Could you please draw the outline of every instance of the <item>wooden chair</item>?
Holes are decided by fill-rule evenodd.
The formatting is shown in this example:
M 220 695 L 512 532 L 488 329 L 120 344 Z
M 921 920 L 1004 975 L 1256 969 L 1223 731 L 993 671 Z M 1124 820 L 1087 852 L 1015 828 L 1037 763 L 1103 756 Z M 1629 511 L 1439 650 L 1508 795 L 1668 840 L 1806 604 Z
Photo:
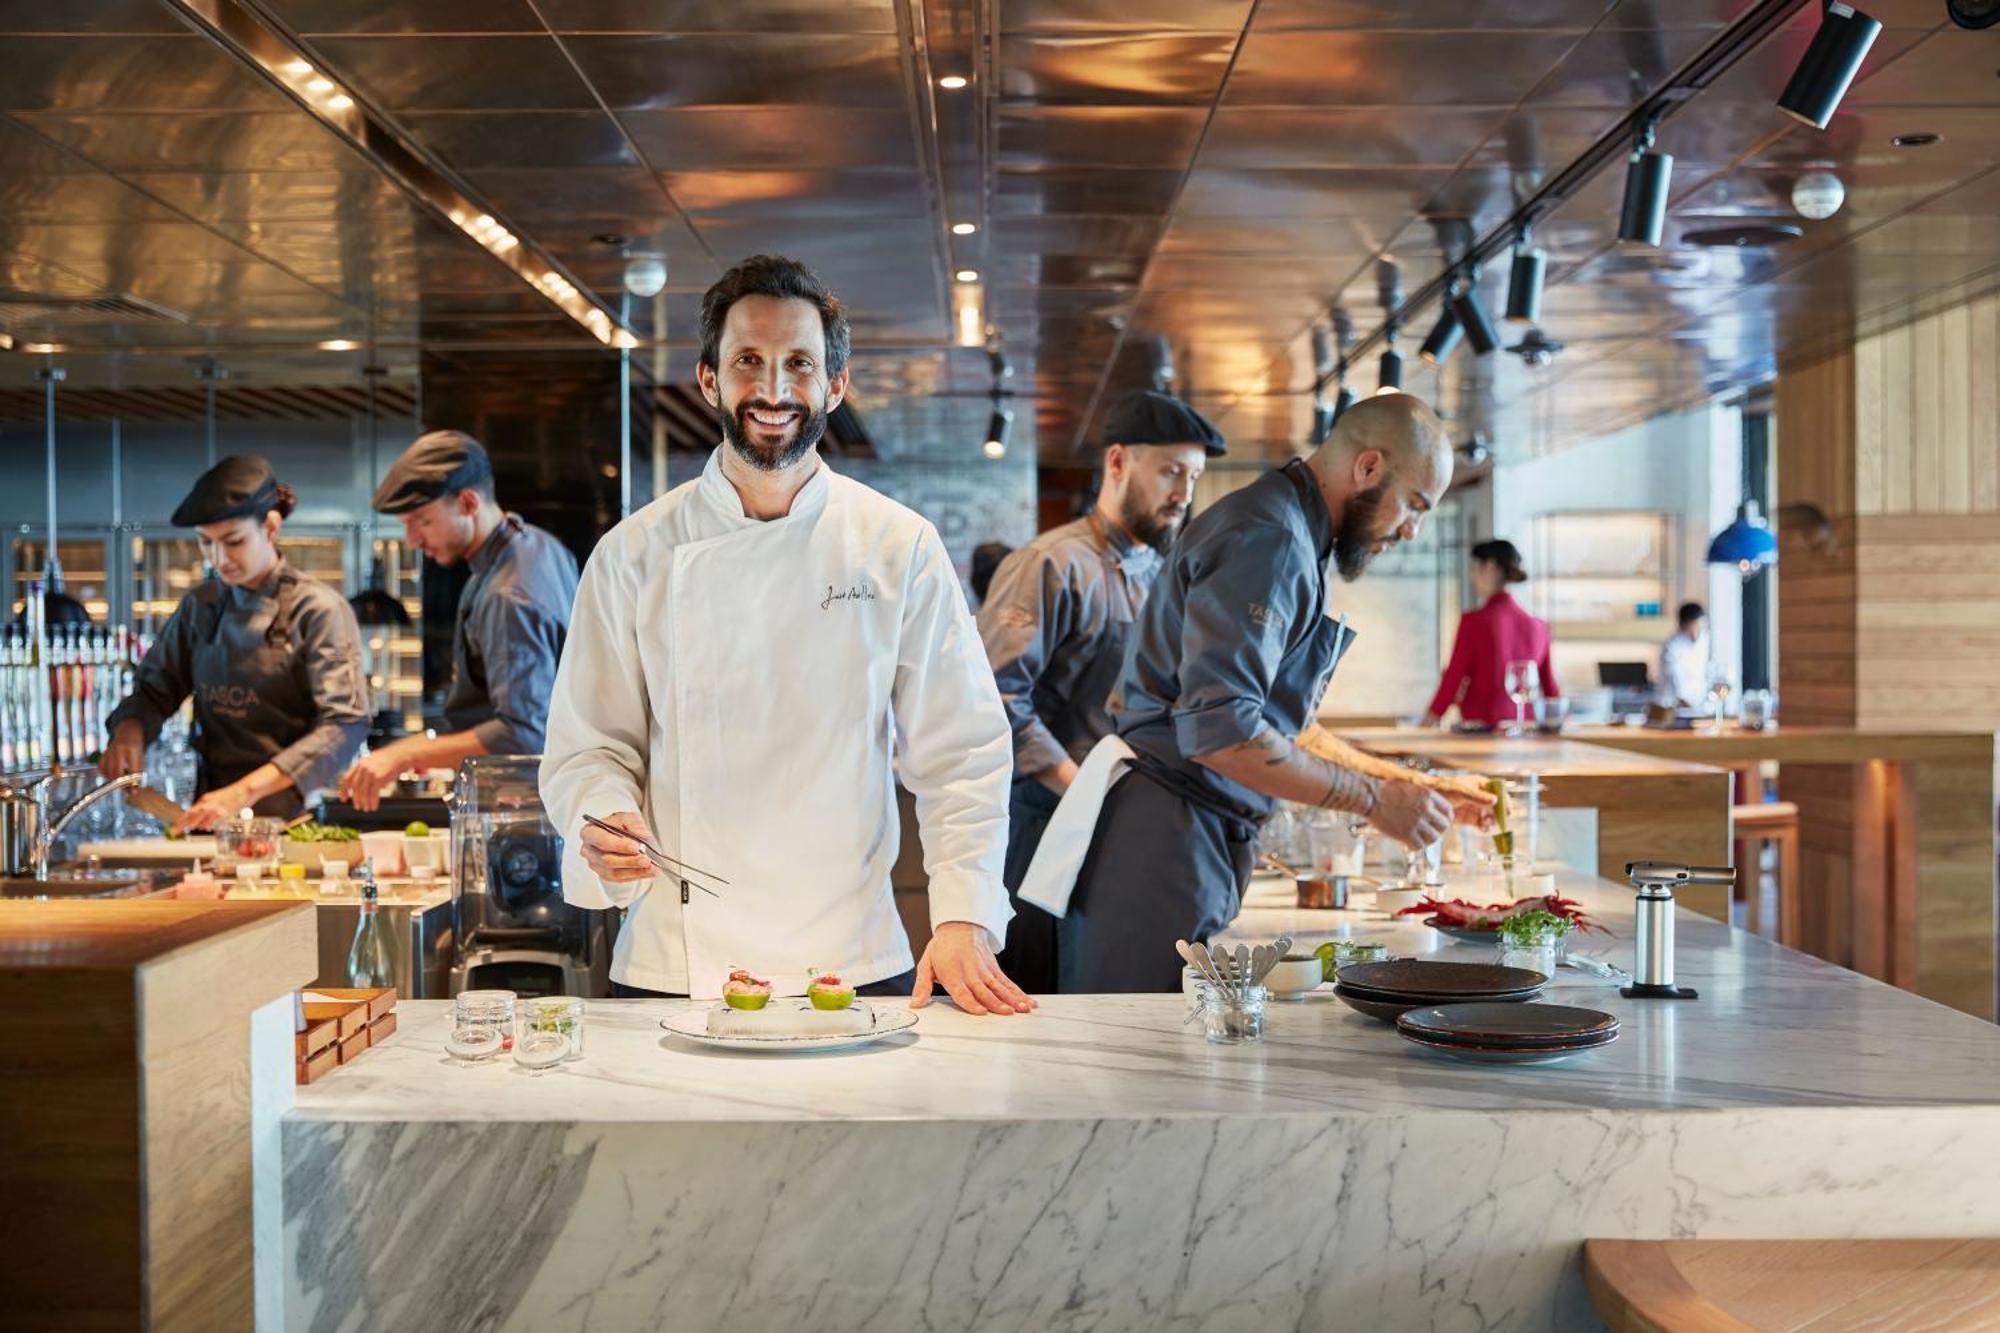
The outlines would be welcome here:
M 1778 911 L 1777 942 L 1796 948 L 1800 937 L 1800 891 L 1798 806 L 1784 800 L 1732 806 L 1732 822 L 1736 863 L 1745 897 L 1747 924 L 1752 933 L 1761 933 L 1760 910 L 1761 847 L 1766 843 L 1775 843 L 1778 849 Z
M 1916 1328 L 1938 1333 L 2000 1329 L 2000 1240 L 1945 1239 L 1941 1240 L 1756 1241 L 1586 1241 L 1583 1273 L 1591 1302 L 1612 1333 L 1727 1333 L 1811 1329 L 1813 1333 Z

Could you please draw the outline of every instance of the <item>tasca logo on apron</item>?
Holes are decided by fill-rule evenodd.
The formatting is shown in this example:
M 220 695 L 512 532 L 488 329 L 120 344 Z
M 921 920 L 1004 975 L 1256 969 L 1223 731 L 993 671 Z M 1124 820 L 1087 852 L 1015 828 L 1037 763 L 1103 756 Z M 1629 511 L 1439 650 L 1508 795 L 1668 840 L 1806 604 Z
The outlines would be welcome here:
M 245 685 L 223 684 L 213 684 L 202 687 L 201 697 L 204 707 L 213 712 L 240 717 L 247 716 L 249 710 L 262 707 L 262 698 L 255 689 Z

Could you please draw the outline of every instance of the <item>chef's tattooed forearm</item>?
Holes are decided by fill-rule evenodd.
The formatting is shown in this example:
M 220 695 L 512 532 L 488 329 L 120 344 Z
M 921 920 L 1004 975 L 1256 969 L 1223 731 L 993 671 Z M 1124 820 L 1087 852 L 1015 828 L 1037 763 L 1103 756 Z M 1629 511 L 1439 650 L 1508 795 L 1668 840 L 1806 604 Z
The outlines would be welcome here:
M 1267 727 L 1250 739 L 1212 754 L 1197 757 L 1199 763 L 1266 795 L 1352 813 L 1365 813 L 1374 807 L 1380 780 L 1305 750 L 1295 740 Z

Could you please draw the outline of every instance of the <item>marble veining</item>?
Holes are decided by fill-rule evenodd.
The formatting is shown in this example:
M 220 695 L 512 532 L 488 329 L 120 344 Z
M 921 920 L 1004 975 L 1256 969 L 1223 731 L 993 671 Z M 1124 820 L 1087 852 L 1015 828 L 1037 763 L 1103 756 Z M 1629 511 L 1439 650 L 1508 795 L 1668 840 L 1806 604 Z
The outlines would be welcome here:
M 1329 1001 L 1274 1007 L 1263 1046 L 1213 1048 L 1184 1026 L 1178 997 L 1057 997 L 1031 1018 L 978 1019 L 928 1009 L 914 1034 L 879 1050 L 797 1057 L 734 1056 L 676 1044 L 656 1027 L 664 1002 L 594 1005 L 584 1061 L 547 1074 L 449 1064 L 441 1052 L 443 1005 L 411 1004 L 393 1041 L 300 1094 L 284 1126 L 288 1327 L 303 1330 L 577 1330 L 755 1328 L 978 1330 L 1562 1329 L 1596 1327 L 1580 1284 L 1579 1242 L 1587 1236 L 1910 1236 L 2000 1232 L 2000 1029 L 1684 914 L 1681 971 L 1704 995 L 1692 1004 L 1636 1005 L 1587 977 L 1550 992 L 1624 1017 L 1620 1042 L 1566 1065 L 1518 1069 L 1458 1065 L 1407 1048 L 1388 1030 Z M 1477 953 L 1415 925 L 1308 913 L 1299 928 L 1389 938 L 1398 952 Z M 1623 959 L 1630 897 L 1606 888 L 1590 904 L 1615 931 L 1592 949 Z M 1253 903 L 1240 926 L 1260 933 L 1289 909 Z

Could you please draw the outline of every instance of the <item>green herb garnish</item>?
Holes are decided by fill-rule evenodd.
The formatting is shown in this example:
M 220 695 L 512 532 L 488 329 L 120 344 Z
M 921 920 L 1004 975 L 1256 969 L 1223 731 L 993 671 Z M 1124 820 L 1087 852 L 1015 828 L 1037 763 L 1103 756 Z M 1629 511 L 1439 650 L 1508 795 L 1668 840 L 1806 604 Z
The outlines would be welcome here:
M 1560 939 L 1568 933 L 1572 923 L 1566 918 L 1555 913 L 1537 909 L 1508 918 L 1501 926 L 1501 934 L 1507 942 L 1519 945 L 1539 944 L 1548 938 Z

